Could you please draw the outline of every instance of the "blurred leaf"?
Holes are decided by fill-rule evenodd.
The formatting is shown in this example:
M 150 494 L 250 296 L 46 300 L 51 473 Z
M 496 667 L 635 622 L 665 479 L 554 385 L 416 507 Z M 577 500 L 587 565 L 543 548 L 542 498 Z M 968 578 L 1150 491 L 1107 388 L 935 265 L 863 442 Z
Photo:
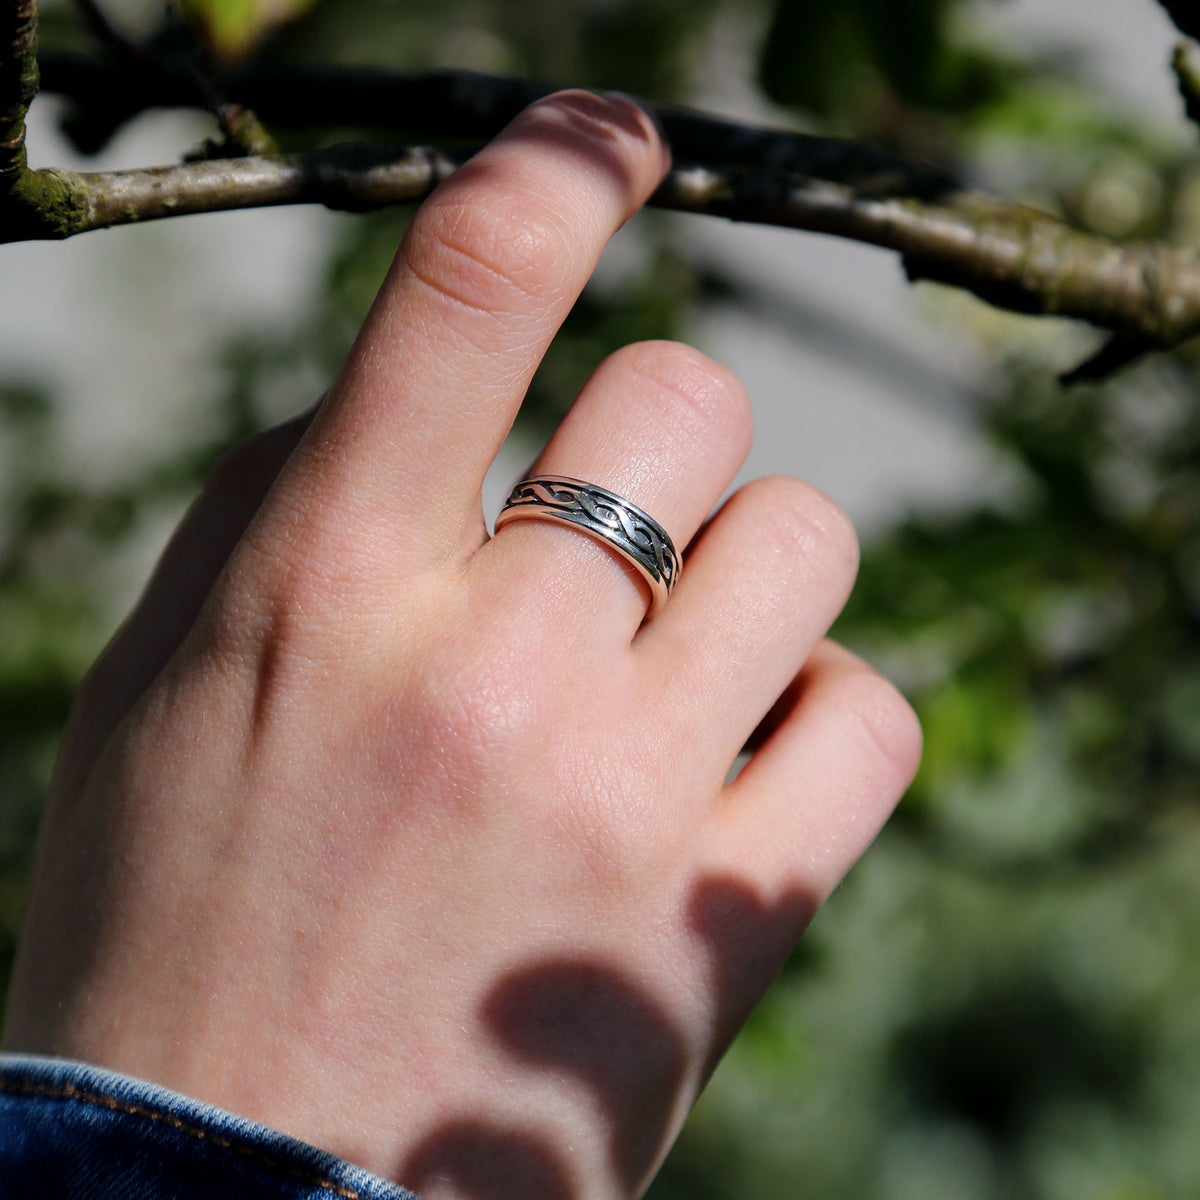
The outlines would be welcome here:
M 1032 718 L 1022 684 L 1016 679 L 1003 679 L 990 665 L 972 675 L 954 676 L 922 697 L 918 708 L 925 737 L 925 746 L 915 790 L 921 792 L 946 786 L 962 772 L 981 774 L 994 770 L 1017 753 L 1030 728 Z
M 315 6 L 318 0 L 180 0 L 180 7 L 185 17 L 202 39 L 216 60 L 226 62 L 244 57 L 258 47 L 264 39 L 278 28 L 302 16 Z
M 773 101 L 831 117 L 854 105 L 863 89 L 884 86 L 904 104 L 966 111 L 1002 96 L 1021 73 L 1011 64 L 980 49 L 964 47 L 951 37 L 951 17 L 960 0 L 843 0 L 835 5 L 816 0 L 777 0 L 759 61 L 759 83 Z

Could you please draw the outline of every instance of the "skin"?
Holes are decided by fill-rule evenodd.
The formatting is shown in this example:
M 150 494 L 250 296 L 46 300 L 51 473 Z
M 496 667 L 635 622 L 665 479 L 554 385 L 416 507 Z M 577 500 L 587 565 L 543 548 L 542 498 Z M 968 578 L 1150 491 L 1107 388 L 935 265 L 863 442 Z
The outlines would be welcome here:
M 317 411 L 247 442 L 217 468 L 133 614 L 82 686 L 55 777 L 9 1008 L 6 1047 L 88 1060 L 161 1083 L 330 1149 L 437 1200 L 617 1200 L 643 1192 L 716 1061 L 783 963 L 811 915 L 869 843 L 915 772 L 921 740 L 912 710 L 886 681 L 824 636 L 853 584 L 858 552 L 850 523 L 828 498 L 796 479 L 763 479 L 740 490 L 705 521 L 745 456 L 752 432 L 747 394 L 731 373 L 686 346 L 654 342 L 624 348 L 597 368 L 535 467 L 600 482 L 650 511 L 686 550 L 679 587 L 660 615 L 645 622 L 646 589 L 620 558 L 585 534 L 540 522 L 516 522 L 488 541 L 479 489 L 542 354 L 615 230 L 646 201 L 668 159 L 652 122 L 626 99 L 565 93 L 532 106 L 420 209 L 339 377 Z M 748 738 L 757 749 L 733 783 L 728 769 Z

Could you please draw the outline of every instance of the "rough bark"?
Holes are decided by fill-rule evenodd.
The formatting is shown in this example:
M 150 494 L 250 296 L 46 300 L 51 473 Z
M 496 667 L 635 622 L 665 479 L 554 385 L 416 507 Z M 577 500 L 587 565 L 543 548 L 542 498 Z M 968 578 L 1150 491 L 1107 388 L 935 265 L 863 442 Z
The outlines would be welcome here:
M 37 37 L 37 0 L 8 0 L 0 14 L 0 196 L 9 192 L 26 170 L 25 119 L 28 107 L 38 90 Z

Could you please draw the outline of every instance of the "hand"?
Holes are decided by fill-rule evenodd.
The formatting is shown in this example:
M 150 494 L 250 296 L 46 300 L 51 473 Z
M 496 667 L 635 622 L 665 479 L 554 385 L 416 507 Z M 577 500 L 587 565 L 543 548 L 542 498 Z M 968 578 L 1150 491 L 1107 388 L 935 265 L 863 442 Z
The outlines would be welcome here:
M 472 1197 L 629 1198 L 644 1190 L 713 1065 L 782 964 L 810 916 L 872 838 L 916 768 L 920 731 L 901 697 L 862 663 L 822 638 L 853 583 L 857 549 L 849 522 L 827 498 L 794 479 L 764 480 L 744 488 L 703 524 L 748 450 L 751 417 L 745 392 L 728 372 L 682 345 L 631 345 L 597 368 L 535 468 L 599 482 L 646 508 L 687 552 L 679 586 L 659 616 L 644 622 L 647 596 L 638 577 L 604 545 L 573 529 L 519 521 L 487 540 L 479 488 L 543 352 L 612 235 L 663 177 L 667 156 L 649 119 L 628 101 L 569 92 L 534 105 L 440 189 L 418 213 L 342 373 L 315 415 L 255 438 L 218 468 L 133 615 L 81 689 L 56 776 L 9 1008 L 8 1047 L 78 1057 L 162 1083 L 335 1151 L 437 1200 Z M 734 756 L 753 735 L 758 748 L 735 782 L 725 783 Z

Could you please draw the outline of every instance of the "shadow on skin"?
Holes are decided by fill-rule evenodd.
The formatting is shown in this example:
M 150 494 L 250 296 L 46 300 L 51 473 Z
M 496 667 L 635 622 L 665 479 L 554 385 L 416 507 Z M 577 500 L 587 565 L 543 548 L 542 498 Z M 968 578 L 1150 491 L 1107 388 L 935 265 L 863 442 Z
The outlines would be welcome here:
M 421 1194 L 462 1196 L 471 1200 L 515 1200 L 516 1196 L 532 1200 L 570 1200 L 576 1193 L 569 1170 L 558 1155 L 539 1139 L 523 1132 L 473 1121 L 455 1123 L 427 1139 L 409 1160 L 405 1173 L 405 1185 Z
M 481 1018 L 502 1047 L 520 1063 L 579 1080 L 593 1095 L 608 1125 L 610 1162 L 615 1177 L 631 1196 L 643 1188 L 676 1131 L 675 1120 L 685 1088 L 692 1088 L 689 1047 L 697 1035 L 684 1029 L 665 1003 L 614 964 L 590 959 L 557 958 L 515 969 L 496 984 L 482 1004 Z M 702 1064 L 702 1078 L 706 1080 L 764 990 L 779 971 L 815 908 L 813 899 L 793 893 L 768 906 L 744 884 L 728 877 L 703 880 L 695 887 L 688 908 L 688 926 L 707 952 L 714 1050 Z M 448 1194 L 470 1200 L 574 1200 L 573 1167 L 551 1140 L 470 1119 L 447 1123 L 419 1146 L 398 1174 L 399 1181 L 418 1193 Z

